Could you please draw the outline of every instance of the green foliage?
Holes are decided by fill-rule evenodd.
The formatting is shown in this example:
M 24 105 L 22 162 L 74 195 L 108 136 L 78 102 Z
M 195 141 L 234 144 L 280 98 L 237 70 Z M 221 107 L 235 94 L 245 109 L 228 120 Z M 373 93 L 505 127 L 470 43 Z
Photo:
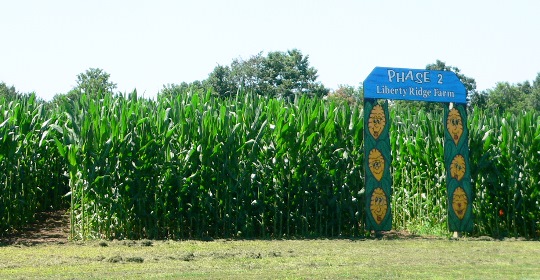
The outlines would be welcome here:
M 230 68 L 227 66 L 218 65 L 214 69 L 210 75 L 205 83 L 209 85 L 213 91 L 217 93 L 217 95 L 224 97 L 228 97 L 236 95 L 238 90 L 238 86 L 234 84 L 234 83 Z
M 540 188 L 538 184 L 540 180 L 540 119 L 538 114 L 532 112 L 517 114 L 507 113 L 497 117 L 491 113 L 475 112 L 470 125 L 471 129 L 470 154 L 472 169 L 473 184 L 476 188 L 476 200 L 475 204 L 476 220 L 479 232 L 489 232 L 496 236 L 540 236 Z
M 18 95 L 18 93 L 12 85 L 11 87 L 7 86 L 4 82 L 1 82 L 0 85 L 0 98 L 4 98 L 8 100 L 10 100 L 15 99 Z
M 348 103 L 350 105 L 357 105 L 361 106 L 363 102 L 363 90 L 362 85 L 356 88 L 352 86 L 348 85 L 339 85 L 338 89 L 329 93 L 326 98 L 331 101 Z
M 361 185 L 360 166 L 362 154 L 353 149 L 361 143 L 362 126 L 353 124 L 360 120 L 358 108 L 326 106 L 322 100 L 303 98 L 295 104 L 249 95 L 237 96 L 233 99 L 216 99 L 208 94 L 194 92 L 156 103 L 142 99 L 129 99 L 108 97 L 98 100 L 83 97 L 76 104 L 63 126 L 63 136 L 57 140 L 69 166 L 72 197 L 72 238 L 139 238 L 266 237 L 325 235 L 352 235 L 359 232 L 360 206 L 351 202 L 359 200 Z
M 56 94 L 51 102 L 47 103 L 45 107 L 49 110 L 52 110 L 56 107 L 60 107 L 64 108 L 66 105 L 77 101 L 83 95 L 96 99 L 100 99 L 109 94 L 113 94 L 113 92 L 116 88 L 116 84 L 110 81 L 110 75 L 103 70 L 98 68 L 89 68 L 84 72 L 77 75 L 76 86 L 66 94 Z
M 77 86 L 73 89 L 83 94 L 87 94 L 89 96 L 96 94 L 100 96 L 106 93 L 112 93 L 115 88 L 116 90 L 116 84 L 110 81 L 109 80 L 110 76 L 111 75 L 98 68 L 90 68 L 83 73 L 77 74 Z
M 58 94 L 54 96 L 52 101 L 47 106 L 49 107 L 62 106 L 71 102 L 76 102 L 82 95 L 86 95 L 89 97 L 99 99 L 103 98 L 106 94 L 112 94 L 116 88 L 116 84 L 110 81 L 110 74 L 99 68 L 89 68 L 84 72 L 77 75 L 76 86 L 66 94 Z
M 489 98 L 487 104 L 487 109 L 501 114 L 506 111 L 510 111 L 516 113 L 524 109 L 525 103 L 525 95 L 520 91 L 518 87 L 511 85 L 506 82 L 498 83 L 496 87 L 488 92 Z
M 44 104 L 32 94 L 7 98 L 0 96 L 0 219 L 0 236 L 12 229 L 21 227 L 33 221 L 35 212 L 46 211 L 67 207 L 66 201 L 62 198 L 67 193 L 66 186 L 68 181 L 64 174 L 64 166 L 63 161 L 58 152 L 52 136 L 57 132 L 49 130 L 49 126 L 57 122 L 56 117 L 44 108 Z
M 252 92 L 259 95 L 281 98 L 291 101 L 298 95 L 316 96 L 321 97 L 327 94 L 328 90 L 320 83 L 316 81 L 317 77 L 317 70 L 309 65 L 308 56 L 304 56 L 299 50 L 295 49 L 285 52 L 269 52 L 265 58 L 261 53 L 252 57 L 245 61 L 240 59 L 234 59 L 230 66 L 224 66 L 218 65 L 209 76 L 206 82 L 218 95 L 225 97 L 236 95 L 241 90 L 245 92 Z
M 529 111 L 540 111 L 540 74 L 539 72 L 536 78 L 532 85 L 527 81 L 513 85 L 507 82 L 501 82 L 497 84 L 495 88 L 488 90 L 485 94 L 487 97 L 485 108 L 500 113 L 509 112 L 514 114 Z
M 470 103 L 469 109 L 486 109 L 487 107 L 489 97 L 487 93 L 485 92 L 476 92 L 474 93 L 469 95 Z
M 444 157 L 444 135 L 443 112 L 436 111 L 427 113 L 423 110 L 417 111 L 409 109 L 396 109 L 391 111 L 391 119 L 390 140 L 393 160 L 392 164 L 393 188 L 393 197 L 392 206 L 394 227 L 398 229 L 421 228 L 429 227 L 433 225 L 444 225 L 447 230 L 447 205 Z
M 342 102 L 303 97 L 293 102 L 243 93 L 229 98 L 217 98 L 210 92 L 171 88 L 172 94 L 163 96 L 156 101 L 139 98 L 134 92 L 126 97 L 107 94 L 99 100 L 85 94 L 44 111 L 43 104 L 31 96 L 11 101 L 0 99 L 0 134 L 0 218 L 3 232 L 23 226 L 32 220 L 35 212 L 64 207 L 70 198 L 71 238 L 197 238 L 220 237 L 257 238 L 358 236 L 365 234 L 364 213 L 363 137 L 364 129 L 362 108 Z M 539 233 L 540 201 L 539 177 L 540 121 L 537 112 L 498 115 L 478 110 L 469 115 L 471 175 L 474 197 L 475 235 L 536 237 Z M 446 229 L 447 207 L 443 147 L 444 128 L 442 112 L 428 112 L 395 108 L 390 110 L 393 184 L 393 228 L 418 230 L 437 225 L 437 230 Z
M 171 99 L 176 97 L 177 95 L 181 95 L 189 92 L 193 92 L 206 91 L 206 87 L 201 81 L 195 81 L 190 83 L 183 82 L 179 85 L 175 84 L 170 84 L 162 86 L 164 87 L 159 92 L 157 98 L 158 100 Z

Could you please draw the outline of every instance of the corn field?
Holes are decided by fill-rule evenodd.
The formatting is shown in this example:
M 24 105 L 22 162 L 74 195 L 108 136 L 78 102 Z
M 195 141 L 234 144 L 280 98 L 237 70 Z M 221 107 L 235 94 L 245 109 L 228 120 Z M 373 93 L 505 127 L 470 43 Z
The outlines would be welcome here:
M 64 160 L 59 154 L 50 133 L 50 125 L 53 120 L 52 115 L 44 110 L 44 104 L 39 104 L 34 95 L 14 100 L 0 100 L 0 234 L 4 234 L 8 229 L 19 228 L 33 221 L 35 213 L 39 212 L 68 207 L 63 198 L 67 191 L 68 178 L 64 176 L 62 171 L 65 165 Z
M 139 98 L 135 93 L 124 96 L 105 95 L 103 99 L 95 100 L 83 95 L 79 99 L 53 106 L 48 110 L 32 96 L 11 101 L 0 99 L 0 234 L 5 234 L 32 221 L 37 212 L 69 207 L 71 239 L 107 238 L 130 239 L 345 237 L 364 235 L 363 114 L 361 106 L 304 97 L 291 102 L 242 93 L 233 98 L 221 99 L 204 92 L 179 92 L 173 97 L 160 97 L 157 101 Z M 471 175 L 473 179 L 475 235 L 538 237 L 540 228 L 540 118 L 535 113 L 496 116 L 482 112 L 472 112 L 469 118 Z M 392 208 L 394 229 L 438 228 L 446 230 L 447 205 L 445 180 L 442 113 L 413 112 L 392 108 L 391 113 L 391 132 L 393 187 Z

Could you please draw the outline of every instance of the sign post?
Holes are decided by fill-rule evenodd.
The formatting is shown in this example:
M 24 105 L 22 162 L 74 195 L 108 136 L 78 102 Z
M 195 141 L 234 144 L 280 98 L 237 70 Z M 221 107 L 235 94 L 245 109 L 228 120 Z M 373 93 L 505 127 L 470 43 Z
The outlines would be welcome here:
M 450 104 L 445 108 L 444 117 L 445 130 L 444 155 L 446 172 L 448 207 L 448 223 L 450 231 L 461 232 L 471 232 L 473 228 L 472 213 L 472 195 L 469 159 L 466 105 L 467 90 L 454 72 L 417 69 L 382 67 L 376 67 L 364 81 L 364 159 L 366 206 L 366 225 L 368 230 L 381 231 L 390 230 L 392 221 L 391 211 L 392 179 L 390 169 L 392 161 L 390 149 L 389 132 L 390 123 L 387 100 L 398 100 L 440 102 Z M 379 102 L 380 98 L 385 102 Z

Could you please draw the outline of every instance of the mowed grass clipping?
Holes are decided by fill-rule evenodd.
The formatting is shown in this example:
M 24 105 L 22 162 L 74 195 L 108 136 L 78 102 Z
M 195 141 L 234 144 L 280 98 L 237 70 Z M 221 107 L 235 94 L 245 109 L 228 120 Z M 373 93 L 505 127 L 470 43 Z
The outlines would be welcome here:
M 0 247 L 0 279 L 25 279 L 29 278 L 50 279 L 139 279 L 158 278 L 175 279 L 179 278 L 202 279 L 377 279 L 385 278 L 428 279 L 540 279 L 540 241 L 482 241 L 467 239 L 454 240 L 440 239 L 406 239 L 314 240 L 258 241 L 233 241 L 221 240 L 208 242 L 198 241 L 98 241 L 52 245 L 46 244 L 32 246 L 18 245 Z

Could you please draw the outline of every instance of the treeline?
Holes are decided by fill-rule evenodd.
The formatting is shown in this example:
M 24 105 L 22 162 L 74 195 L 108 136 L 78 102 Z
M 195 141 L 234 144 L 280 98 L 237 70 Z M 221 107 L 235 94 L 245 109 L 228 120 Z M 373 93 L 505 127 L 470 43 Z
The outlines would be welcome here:
M 176 84 L 166 84 L 157 94 L 157 98 L 173 98 L 179 93 L 194 91 L 211 92 L 213 96 L 226 97 L 232 97 L 241 92 L 248 92 L 263 96 L 281 99 L 290 101 L 301 96 L 324 98 L 352 104 L 362 104 L 363 92 L 362 85 L 340 85 L 336 90 L 330 90 L 318 81 L 317 69 L 309 64 L 309 56 L 296 49 L 283 52 L 279 51 L 269 52 L 264 56 L 262 52 L 247 59 L 238 58 L 233 60 L 229 65 L 218 65 L 211 71 L 206 79 Z M 521 112 L 540 111 L 540 71 L 533 81 L 525 81 L 515 84 L 500 82 L 490 89 L 478 92 L 475 79 L 467 76 L 457 67 L 448 65 L 442 61 L 438 60 L 434 63 L 426 65 L 427 70 L 442 70 L 455 72 L 468 91 L 469 109 L 487 110 L 501 114 L 505 112 L 516 113 Z M 45 102 L 48 109 L 69 100 L 76 100 L 83 94 L 99 99 L 105 94 L 121 95 L 126 93 L 116 92 L 117 85 L 110 80 L 110 75 L 102 69 L 96 68 L 91 68 L 77 75 L 76 86 L 67 93 L 59 93 L 49 102 Z M 441 111 L 441 105 L 436 103 L 396 101 L 392 105 L 413 110 Z M 0 82 L 0 97 L 13 98 L 19 95 L 28 95 L 32 93 L 20 93 L 12 86 L 8 86 L 5 82 Z
M 493 88 L 471 96 L 471 103 L 479 108 L 484 109 L 501 114 L 505 112 L 516 113 L 533 111 L 538 112 L 540 111 L 540 72 L 538 74 L 533 82 L 526 81 L 515 84 L 511 84 L 507 82 L 500 82 Z

